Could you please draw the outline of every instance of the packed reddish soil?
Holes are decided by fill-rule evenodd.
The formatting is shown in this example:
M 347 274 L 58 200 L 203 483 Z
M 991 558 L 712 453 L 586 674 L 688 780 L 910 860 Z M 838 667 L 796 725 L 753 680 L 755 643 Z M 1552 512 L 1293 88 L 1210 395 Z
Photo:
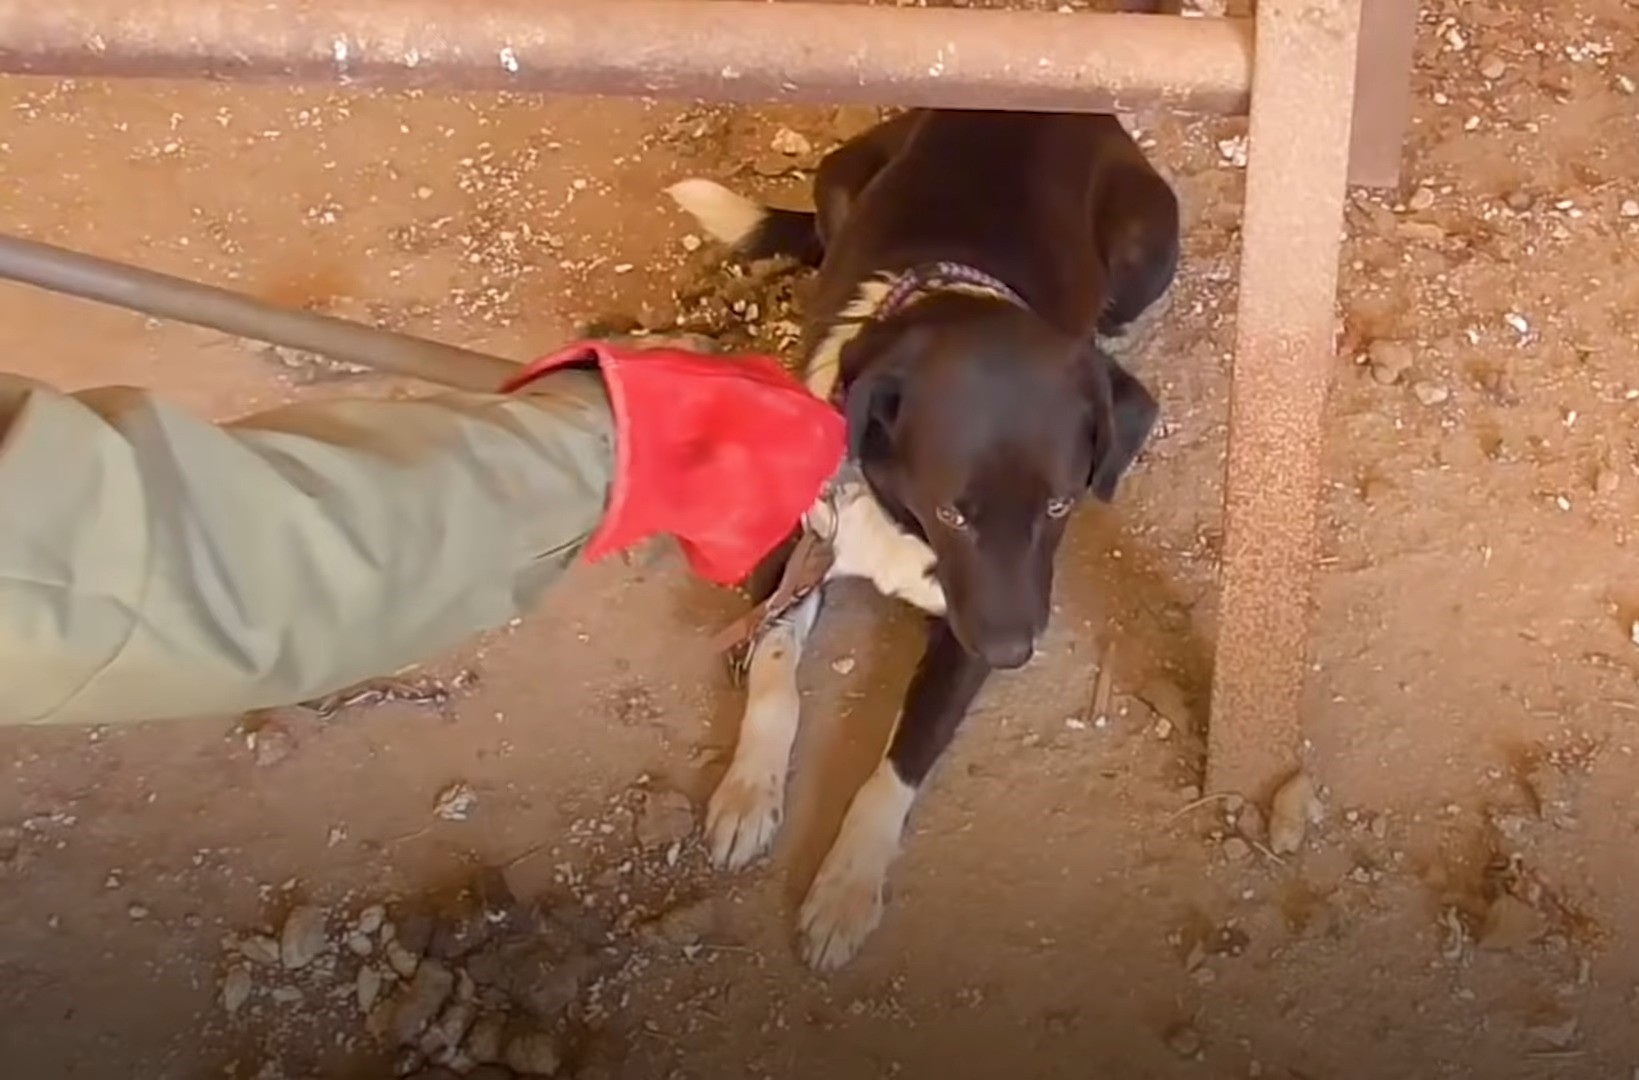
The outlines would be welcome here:
M 1325 815 L 1292 856 L 1270 851 L 1255 807 L 1200 797 L 1244 157 L 1244 119 L 1131 118 L 1185 205 L 1184 266 L 1166 309 L 1126 356 L 1163 402 L 1163 426 L 1114 506 L 1081 512 L 1062 556 L 1055 623 L 1030 668 L 994 680 L 917 808 L 884 923 L 851 967 L 820 979 L 795 959 L 793 912 L 854 788 L 877 756 L 917 649 L 916 621 L 858 588 L 830 608 L 810 655 L 791 810 L 772 859 L 731 877 L 706 868 L 695 822 L 734 738 L 740 697 L 707 640 L 745 601 L 693 581 L 664 545 L 574 572 L 535 614 L 372 694 L 250 718 L 0 732 L 0 1072 L 24 1078 L 299 1078 L 541 1074 L 634 1078 L 1262 1077 L 1287 1079 L 1639 1077 L 1638 582 L 1626 578 L 1639 500 L 1639 12 L 1622 0 L 1478 5 L 1432 0 L 1423 10 L 1404 182 L 1398 191 L 1350 193 L 1304 758 Z M 21 79 L 0 81 L 0 229 L 523 359 L 584 330 L 703 331 L 730 345 L 790 346 L 803 280 L 776 267 L 732 272 L 660 193 L 694 174 L 797 203 L 821 153 L 874 119 L 867 110 L 698 108 L 667 103 Z M 70 388 L 134 382 L 218 418 L 318 395 L 422 392 L 218 335 L 10 286 L 0 290 L 5 367 Z M 1092 704 L 1106 662 L 1109 707 Z

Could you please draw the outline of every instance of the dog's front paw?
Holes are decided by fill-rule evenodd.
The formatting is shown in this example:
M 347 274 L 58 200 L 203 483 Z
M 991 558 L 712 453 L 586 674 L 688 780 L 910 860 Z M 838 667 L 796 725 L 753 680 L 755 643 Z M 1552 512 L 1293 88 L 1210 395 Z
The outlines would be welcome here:
M 706 823 L 707 837 L 713 863 L 721 869 L 738 870 L 753 861 L 770 847 L 783 817 L 784 782 L 780 773 L 771 770 L 739 769 L 731 767 L 709 800 Z
M 887 876 L 898 852 L 906 818 L 916 790 L 900 779 L 894 765 L 886 759 L 857 793 L 846 814 L 838 836 L 816 876 L 802 908 L 799 921 L 804 959 L 817 970 L 833 970 L 846 964 L 881 922 Z
M 800 912 L 803 958 L 812 967 L 821 971 L 835 970 L 848 963 L 881 922 L 888 865 L 885 859 L 870 857 L 870 853 L 848 852 L 840 842 L 828 855 L 812 885 Z

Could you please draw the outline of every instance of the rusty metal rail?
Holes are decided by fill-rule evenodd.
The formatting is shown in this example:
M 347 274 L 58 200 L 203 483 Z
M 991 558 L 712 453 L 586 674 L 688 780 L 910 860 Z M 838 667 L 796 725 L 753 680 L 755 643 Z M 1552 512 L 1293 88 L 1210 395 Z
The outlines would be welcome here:
M 380 0 L 159 0 L 134 5 L 127 0 L 9 0 L 0 6 L 0 73 L 321 81 L 342 80 L 365 86 L 466 88 L 763 102 L 852 103 L 1093 111 L 1153 104 L 1217 113 L 1245 113 L 1251 81 L 1253 30 L 1250 20 L 1188 19 L 1143 15 L 926 9 L 744 0 Z

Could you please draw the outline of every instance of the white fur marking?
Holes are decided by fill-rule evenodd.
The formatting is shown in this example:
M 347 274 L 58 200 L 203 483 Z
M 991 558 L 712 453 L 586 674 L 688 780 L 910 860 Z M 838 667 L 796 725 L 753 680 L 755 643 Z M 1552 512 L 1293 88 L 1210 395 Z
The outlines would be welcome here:
M 933 616 L 943 616 L 947 610 L 944 593 L 933 573 L 937 556 L 925 542 L 902 529 L 889 517 L 863 480 L 851 469 L 834 481 L 833 496 L 834 514 L 822 522 L 810 519 L 810 525 L 831 541 L 834 559 L 827 578 L 854 577 L 868 579 L 881 594 L 899 599 Z
M 665 191 L 680 208 L 694 218 L 701 228 L 720 242 L 736 247 L 750 237 L 769 215 L 765 208 L 715 182 L 701 178 L 688 178 L 671 186 Z
M 846 964 L 880 923 L 883 909 L 883 892 L 889 870 L 899 851 L 904 825 L 917 792 L 899 778 L 890 762 L 884 759 L 853 799 L 838 836 L 827 855 L 802 906 L 800 917 L 804 959 L 818 970 L 831 970 Z
M 749 667 L 747 701 L 732 763 L 708 802 L 706 829 L 712 860 L 717 866 L 731 870 L 740 869 L 768 850 L 782 820 L 787 772 L 800 717 L 800 699 L 796 679 L 804 644 L 818 614 L 819 596 L 813 593 L 755 643 Z
M 842 310 L 809 358 L 806 366 L 805 381 L 808 390 L 816 396 L 827 400 L 831 398 L 840 374 L 840 353 L 865 329 L 865 321 L 877 312 L 891 289 L 891 284 L 879 278 L 870 278 L 860 283 L 854 297 Z

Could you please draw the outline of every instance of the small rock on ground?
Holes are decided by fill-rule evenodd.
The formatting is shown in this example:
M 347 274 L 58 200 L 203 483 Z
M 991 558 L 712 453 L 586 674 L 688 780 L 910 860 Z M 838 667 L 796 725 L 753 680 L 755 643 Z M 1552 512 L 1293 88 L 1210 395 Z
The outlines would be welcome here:
M 552 1036 L 543 1032 L 532 1032 L 515 1036 L 508 1042 L 505 1053 L 505 1061 L 508 1067 L 526 1076 L 553 1076 L 557 1071 L 561 1061 L 556 1043 Z
M 1450 396 L 1450 392 L 1448 388 L 1440 384 L 1427 381 L 1419 381 L 1413 385 L 1412 390 L 1414 395 L 1422 405 L 1431 407 L 1446 402 Z
M 697 818 L 694 806 L 686 796 L 676 792 L 650 792 L 645 799 L 642 812 L 636 824 L 636 838 L 644 848 L 659 847 L 683 840 L 693 832 Z
M 809 140 L 801 134 L 789 128 L 782 127 L 776 133 L 771 142 L 771 149 L 789 156 L 803 156 L 812 152 L 812 146 Z
M 281 931 L 279 947 L 281 961 L 286 969 L 297 970 L 305 967 L 325 951 L 328 943 L 326 937 L 326 914 L 323 909 L 313 905 L 299 905 L 290 912 Z
M 447 787 L 437 796 L 434 807 L 434 815 L 445 820 L 460 822 L 467 821 L 478 802 L 476 794 L 466 782 L 457 782 Z
M 253 987 L 251 972 L 243 966 L 237 966 L 227 971 L 221 990 L 220 999 L 223 1009 L 230 1014 L 236 1013 L 244 1004 L 250 995 Z
M 415 977 L 400 995 L 393 1000 L 389 1032 L 399 1044 L 408 1044 L 414 1041 L 440 1011 L 453 991 L 455 981 L 453 973 L 444 965 L 436 961 L 425 961 L 418 967 Z
M 386 914 L 385 907 L 379 904 L 373 904 L 361 910 L 355 922 L 355 930 L 359 933 L 366 935 L 374 935 L 380 930 L 385 921 Z
M 473 1060 L 481 1064 L 493 1064 L 498 1062 L 502 1056 L 506 1020 L 503 1015 L 491 1013 L 478 1017 L 468 1032 L 465 1050 Z
M 1579 1020 L 1573 1016 L 1567 1018 L 1544 1022 L 1531 1026 L 1528 1030 L 1529 1034 L 1553 1051 L 1563 1051 L 1574 1045 L 1577 1041 L 1579 1033 Z
M 269 935 L 257 934 L 243 938 L 237 943 L 236 951 L 246 959 L 261 965 L 275 965 L 280 962 L 281 952 L 279 941 Z
M 420 955 L 408 948 L 400 940 L 394 940 L 388 943 L 385 954 L 389 966 L 396 975 L 404 979 L 413 978 L 421 961 Z
M 254 757 L 256 764 L 260 766 L 271 766 L 288 757 L 295 749 L 295 739 L 284 725 L 276 721 L 268 721 L 246 735 L 246 741 Z
M 1372 343 L 1367 352 L 1367 358 L 1372 378 L 1381 385 L 1390 385 L 1398 382 L 1412 366 L 1414 358 L 1412 349 L 1404 342 L 1388 340 L 1380 340 Z
M 1196 730 L 1195 716 L 1190 703 L 1190 695 L 1176 683 L 1162 676 L 1157 676 L 1146 681 L 1136 695 L 1157 717 L 1166 719 L 1179 730 L 1188 732 Z
M 1320 804 L 1312 783 L 1306 774 L 1300 772 L 1287 781 L 1276 793 L 1272 801 L 1268 825 L 1270 847 L 1277 854 L 1294 854 L 1301 847 L 1309 825 L 1319 821 L 1321 812 Z
M 361 1012 L 368 1014 L 379 998 L 383 980 L 381 973 L 376 968 L 366 965 L 359 969 L 355 982 L 355 995 L 358 1006 Z
M 1193 1058 L 1202 1050 L 1202 1039 L 1198 1031 L 1191 1024 L 1179 1024 L 1169 1030 L 1166 1036 L 1166 1043 L 1170 1049 L 1181 1057 Z

